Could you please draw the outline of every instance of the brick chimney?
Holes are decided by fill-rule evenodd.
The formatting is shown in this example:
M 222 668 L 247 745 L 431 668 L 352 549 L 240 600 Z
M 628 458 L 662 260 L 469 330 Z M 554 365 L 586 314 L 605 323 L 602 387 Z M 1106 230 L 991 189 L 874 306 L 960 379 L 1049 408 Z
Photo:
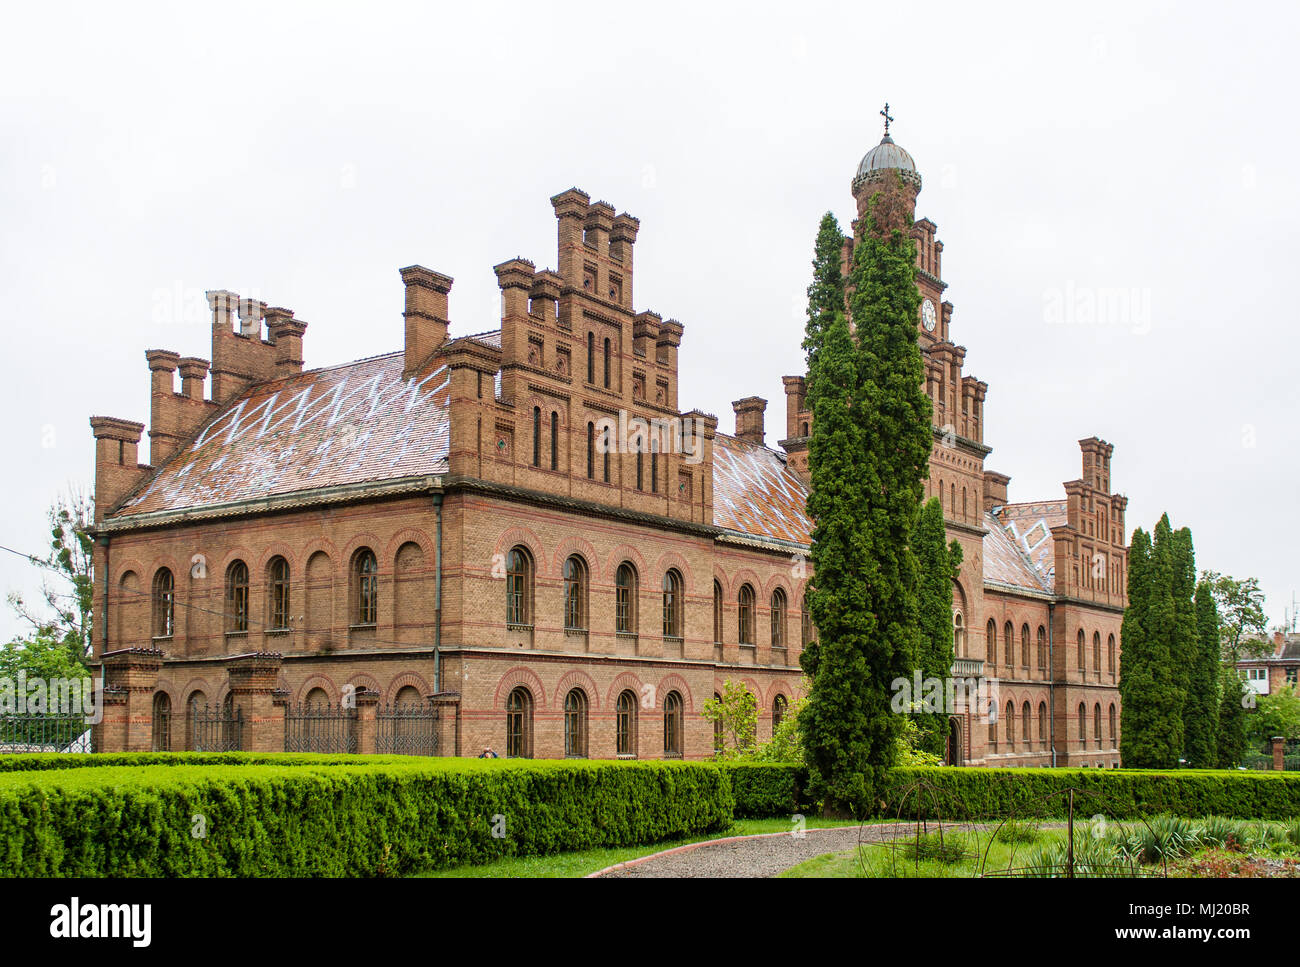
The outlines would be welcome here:
M 452 278 L 418 265 L 412 265 L 399 270 L 405 289 L 405 352 L 404 375 L 410 375 L 446 342 L 449 327 L 448 306 L 448 295 L 453 282 Z
M 748 397 L 732 403 L 736 418 L 735 436 L 742 441 L 763 445 L 765 440 L 764 417 L 767 400 L 756 397 Z
M 303 364 L 303 336 L 308 324 L 293 319 L 293 311 L 279 307 L 266 308 L 265 315 L 268 334 L 275 347 L 275 364 L 277 377 L 301 373 Z

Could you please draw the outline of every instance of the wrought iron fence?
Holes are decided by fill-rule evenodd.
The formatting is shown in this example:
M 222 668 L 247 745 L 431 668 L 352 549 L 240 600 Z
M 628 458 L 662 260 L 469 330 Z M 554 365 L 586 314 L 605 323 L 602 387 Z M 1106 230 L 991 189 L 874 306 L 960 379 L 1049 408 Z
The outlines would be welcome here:
M 356 709 L 336 706 L 331 703 L 309 703 L 288 707 L 285 716 L 285 737 L 284 748 L 286 752 L 357 753 L 356 718 Z
M 10 714 L 0 715 L 0 753 L 83 752 L 93 752 L 92 733 L 82 714 Z
M 438 735 L 439 709 L 430 703 L 413 703 L 379 707 L 376 713 L 376 751 L 381 754 L 427 755 L 438 755 Z
M 222 752 L 243 750 L 244 730 L 245 724 L 241 708 L 217 707 L 195 704 L 190 707 L 189 717 L 190 749 L 196 751 Z

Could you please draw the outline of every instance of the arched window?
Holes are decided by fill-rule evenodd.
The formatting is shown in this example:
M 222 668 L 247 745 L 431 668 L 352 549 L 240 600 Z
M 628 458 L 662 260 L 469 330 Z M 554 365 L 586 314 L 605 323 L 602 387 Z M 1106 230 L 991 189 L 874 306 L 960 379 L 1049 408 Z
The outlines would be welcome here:
M 1022 625 L 1021 634 L 1021 665 L 1027 668 L 1030 664 L 1030 626 L 1026 623 Z
M 373 625 L 377 623 L 378 611 L 378 594 L 377 561 L 374 553 L 369 548 L 363 548 L 356 553 L 353 566 L 354 588 L 353 625 Z
M 574 688 L 565 696 L 565 757 L 582 758 L 587 756 L 587 699 L 585 694 L 580 688 Z
M 193 751 L 200 751 L 199 717 L 207 712 L 207 698 L 204 692 L 200 690 L 196 690 L 190 694 L 186 704 L 186 734 L 187 740 L 186 749 Z
M 289 629 L 290 620 L 290 597 L 289 566 L 287 560 L 281 556 L 275 556 L 268 565 L 268 583 L 269 627 L 273 630 Z
M 810 429 L 808 421 L 804 421 L 801 425 L 801 437 L 808 437 L 810 434 Z
M 603 385 L 605 389 L 609 389 L 611 385 L 611 342 L 609 338 L 605 338 L 603 345 L 604 360 L 603 379 Z
M 805 648 L 810 644 L 813 639 L 811 615 L 808 609 L 808 602 L 805 595 L 801 612 L 801 646 Z
M 1112 748 L 1117 747 L 1116 732 L 1117 718 L 1115 705 L 1111 703 L 1108 710 L 1109 737 Z
M 242 561 L 235 561 L 228 566 L 226 577 L 225 612 L 227 632 L 243 633 L 248 631 L 249 574 L 247 565 Z
M 994 702 L 990 701 L 987 706 L 988 726 L 988 743 L 991 749 L 996 751 L 998 740 L 997 715 L 997 706 Z
M 558 454 L 559 450 L 558 429 L 558 412 L 552 411 L 550 415 L 550 469 L 554 471 L 558 469 Z
M 540 467 L 541 428 L 541 412 L 540 407 L 533 407 L 533 429 L 532 436 L 533 442 L 532 465 L 535 467 Z
M 1038 709 L 1038 726 L 1039 742 L 1041 747 L 1046 748 L 1048 737 L 1048 732 L 1047 709 L 1045 702 L 1040 702 Z
M 525 758 L 532 758 L 533 697 L 527 687 L 519 686 L 511 691 L 507 699 L 506 710 L 507 728 L 506 757 Z
M 511 626 L 529 626 L 532 622 L 533 577 L 533 563 L 530 553 L 523 546 L 516 546 L 507 555 L 506 594 L 506 623 Z
M 774 735 L 780 726 L 785 717 L 787 706 L 787 701 L 784 695 L 779 694 L 773 699 L 772 720 L 772 728 Z
M 1032 723 L 1031 719 L 1032 713 L 1030 703 L 1024 700 L 1021 711 L 1022 741 L 1027 749 L 1032 748 Z
M 651 461 L 650 462 L 650 493 L 658 493 L 658 456 L 657 441 L 652 440 L 650 450 Z
M 1080 627 L 1077 637 L 1077 665 L 1080 672 L 1085 672 L 1085 661 L 1086 639 L 1084 630 Z
M 1005 664 L 1009 667 L 1014 666 L 1015 660 L 1014 650 L 1015 646 L 1014 637 L 1014 628 L 1011 622 L 1007 621 L 1004 626 L 1004 644 Z
M 152 716 L 152 750 L 158 752 L 170 751 L 171 721 L 171 701 L 168 693 L 159 691 L 155 693 L 153 700 Z
M 666 696 L 664 702 L 664 757 L 681 757 L 683 746 L 683 705 L 681 696 L 674 690 Z
M 1102 724 L 1102 712 L 1100 704 L 1096 703 L 1094 707 L 1094 718 L 1093 725 L 1095 746 L 1100 749 L 1103 743 Z
M 996 666 L 997 662 L 997 629 L 996 622 L 990 618 L 986 627 L 986 655 L 991 666 Z
M 639 491 L 644 489 L 644 454 L 639 447 L 636 452 L 636 489 Z
M 1107 656 L 1108 670 L 1112 681 L 1115 677 L 1117 668 L 1116 663 L 1116 642 L 1114 634 L 1108 635 L 1107 650 Z
M 1045 627 L 1040 625 L 1037 631 L 1037 648 L 1038 666 L 1040 670 L 1046 671 L 1048 662 L 1047 633 Z
M 632 565 L 628 562 L 624 562 L 618 566 L 616 574 L 616 632 L 624 634 L 634 634 L 636 630 L 637 575 Z
M 573 555 L 566 560 L 564 566 L 565 626 L 566 630 L 587 630 L 587 610 L 588 588 L 587 569 L 584 559 L 577 555 Z
M 683 582 L 680 574 L 675 568 L 665 572 L 662 584 L 663 598 L 663 637 L 668 638 L 683 638 L 683 596 L 682 592 Z
M 754 645 L 754 591 L 748 583 L 741 587 L 738 598 L 738 626 L 739 642 L 744 645 Z
M 1099 631 L 1095 631 L 1093 638 L 1093 669 L 1099 676 L 1101 669 L 1101 637 Z
M 1008 701 L 1006 708 L 1005 730 L 1008 749 L 1014 748 L 1015 742 L 1015 708 L 1013 702 Z
M 786 596 L 782 589 L 778 588 L 773 591 L 771 599 L 770 617 L 771 635 L 771 647 L 776 648 L 785 648 Z
M 1078 732 L 1078 737 L 1081 747 L 1086 747 L 1086 743 L 1087 737 L 1086 733 L 1087 723 L 1086 719 L 1087 717 L 1086 707 L 1084 703 L 1079 703 L 1077 710 Z
M 724 629 L 723 591 L 719 581 L 715 579 L 713 583 L 713 627 L 714 643 L 719 644 L 723 643 Z
M 589 421 L 587 425 L 587 441 L 586 445 L 587 463 L 587 469 L 586 471 L 588 479 L 594 479 L 595 475 L 595 430 L 594 423 Z
M 611 428 L 607 425 L 603 430 L 602 474 L 604 483 L 610 483 L 610 464 L 611 436 Z
M 589 332 L 587 336 L 587 383 L 595 384 L 595 338 L 594 333 Z
M 636 694 L 629 689 L 620 693 L 616 703 L 616 754 L 620 756 L 636 756 L 636 733 L 637 699 Z
M 165 567 L 159 569 L 154 578 L 152 600 L 153 607 L 152 622 L 154 637 L 164 638 L 173 636 L 175 628 L 175 612 L 174 579 L 171 570 Z
M 964 619 L 961 611 L 955 610 L 953 613 L 953 630 L 954 652 L 954 657 L 966 657 L 965 646 L 965 636 Z

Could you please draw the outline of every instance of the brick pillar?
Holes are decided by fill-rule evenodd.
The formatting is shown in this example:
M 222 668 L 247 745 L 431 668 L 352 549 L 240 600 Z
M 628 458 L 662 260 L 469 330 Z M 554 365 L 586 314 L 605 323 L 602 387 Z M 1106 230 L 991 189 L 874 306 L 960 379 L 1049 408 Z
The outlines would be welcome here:
M 1284 756 L 1285 739 L 1281 736 L 1275 736 L 1271 738 L 1272 748 L 1272 769 L 1275 771 L 1283 771 L 1285 767 Z
M 128 714 L 128 694 L 125 690 L 112 686 L 101 689 L 99 696 L 101 715 L 100 722 L 92 724 L 92 747 L 95 752 L 112 753 L 126 751 L 126 726 Z
M 429 695 L 428 699 L 439 713 L 437 725 L 438 756 L 461 756 L 460 703 L 461 695 L 457 692 L 441 692 Z
M 361 689 L 355 692 L 356 717 L 354 723 L 356 742 L 356 753 L 361 754 L 375 754 L 377 750 L 377 732 L 376 713 L 380 696 L 377 691 Z
M 285 707 L 276 701 L 277 685 L 283 657 L 278 653 L 264 652 L 235 656 L 228 660 L 227 667 L 233 707 L 241 710 L 244 722 L 243 750 L 253 752 L 282 752 L 284 748 Z
M 97 750 L 108 752 L 133 751 L 150 751 L 152 747 L 152 705 L 164 652 L 151 648 L 129 648 L 102 654 L 104 713 L 106 721 L 110 713 L 110 696 L 115 725 L 103 729 L 95 737 Z

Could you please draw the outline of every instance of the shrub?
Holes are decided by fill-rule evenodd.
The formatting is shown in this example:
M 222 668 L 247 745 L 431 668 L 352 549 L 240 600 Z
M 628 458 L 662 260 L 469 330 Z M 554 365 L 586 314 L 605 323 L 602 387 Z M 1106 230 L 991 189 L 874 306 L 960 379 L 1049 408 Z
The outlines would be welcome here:
M 740 818 L 763 818 L 807 813 L 815 807 L 804 794 L 807 784 L 807 771 L 804 767 L 787 764 L 751 762 L 729 762 L 719 766 L 730 778 L 731 789 L 735 802 L 735 817 Z
M 902 849 L 903 856 L 910 860 L 933 860 L 949 865 L 958 863 L 966 856 L 968 844 L 966 838 L 959 834 L 950 834 L 942 837 L 937 833 L 931 833 L 907 840 Z
M 995 839 L 999 842 L 1007 844 L 1032 843 L 1041 838 L 1037 828 L 1030 824 L 1013 818 L 1006 821 L 996 832 Z
M 344 876 L 400 875 L 461 863 L 480 863 L 506 856 L 650 843 L 673 837 L 725 830 L 731 824 L 734 802 L 726 773 L 710 765 L 689 763 L 509 762 L 401 757 L 357 763 L 300 762 L 287 768 L 277 755 L 273 764 L 174 764 L 33 769 L 0 775 L 0 846 L 5 874 L 28 876 Z

